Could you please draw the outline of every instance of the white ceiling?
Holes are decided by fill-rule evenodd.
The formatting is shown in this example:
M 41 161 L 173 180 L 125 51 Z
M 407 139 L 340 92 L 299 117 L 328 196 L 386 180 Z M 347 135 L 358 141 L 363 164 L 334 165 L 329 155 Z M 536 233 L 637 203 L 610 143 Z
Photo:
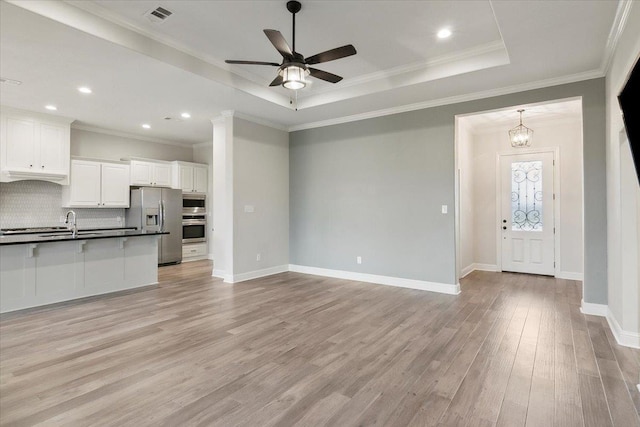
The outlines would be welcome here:
M 539 104 L 514 106 L 510 108 L 459 116 L 459 120 L 472 132 L 492 131 L 498 129 L 503 129 L 507 130 L 519 124 L 519 115 L 518 110 L 523 109 L 524 111 L 522 116 L 523 124 L 530 127 L 536 125 L 560 121 L 579 120 L 582 118 L 582 103 L 580 99 L 571 99 L 562 101 Z
M 224 64 L 224 59 L 247 59 L 279 62 L 279 55 L 261 31 L 266 28 L 279 29 L 291 43 L 291 16 L 285 7 L 286 1 L 81 1 L 0 2 L 0 76 L 24 82 L 21 86 L 1 85 L 0 100 L 1 104 L 40 112 L 47 103 L 59 106 L 56 114 L 75 118 L 79 126 L 104 128 L 151 138 L 188 144 L 211 140 L 211 119 L 228 109 L 292 129 L 414 104 L 424 105 L 462 99 L 470 94 L 515 90 L 519 88 L 591 78 L 603 75 L 620 19 L 622 7 L 615 1 L 305 1 L 296 21 L 296 48 L 307 56 L 351 42 L 358 51 L 358 55 L 316 66 L 345 78 L 335 86 L 318 80 L 297 94 L 297 103 L 291 104 L 289 90 L 267 87 L 275 75 L 275 68 Z M 159 4 L 175 13 L 161 25 L 152 24 L 142 15 Z M 435 33 L 444 26 L 454 30 L 451 39 L 438 40 Z M 80 85 L 89 85 L 95 93 L 82 97 L 75 89 Z M 193 117 L 187 121 L 176 120 L 182 111 L 189 111 Z M 150 131 L 140 128 L 141 123 L 151 123 Z

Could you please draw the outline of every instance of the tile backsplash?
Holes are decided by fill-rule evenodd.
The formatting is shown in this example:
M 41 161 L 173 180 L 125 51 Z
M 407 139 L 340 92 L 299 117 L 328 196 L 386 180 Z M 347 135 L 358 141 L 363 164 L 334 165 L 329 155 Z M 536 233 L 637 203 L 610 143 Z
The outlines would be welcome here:
M 30 180 L 31 181 L 19 181 L 7 183 L 0 183 L 0 228 L 36 227 L 41 226 L 61 226 L 60 218 L 64 216 L 69 209 L 62 207 L 62 186 L 50 182 Z M 124 209 L 87 209 L 73 208 L 77 215 L 77 223 L 80 228 L 103 227 L 119 227 L 124 226 Z

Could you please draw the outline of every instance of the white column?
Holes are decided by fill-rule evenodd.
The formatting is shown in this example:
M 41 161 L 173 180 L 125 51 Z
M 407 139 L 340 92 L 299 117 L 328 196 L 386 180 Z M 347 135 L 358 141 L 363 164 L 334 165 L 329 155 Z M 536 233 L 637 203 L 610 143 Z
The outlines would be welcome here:
M 219 117 L 212 119 L 213 129 L 213 234 L 212 232 L 214 267 L 212 275 L 223 279 L 228 282 L 232 280 L 233 274 L 233 111 L 223 111 Z

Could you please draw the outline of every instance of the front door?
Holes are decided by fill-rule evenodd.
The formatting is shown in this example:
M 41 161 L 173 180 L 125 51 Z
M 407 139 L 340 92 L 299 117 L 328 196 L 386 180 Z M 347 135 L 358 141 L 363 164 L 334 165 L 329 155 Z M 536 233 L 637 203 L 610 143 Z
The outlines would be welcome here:
M 501 236 L 502 270 L 506 271 L 547 275 L 554 275 L 555 266 L 554 237 L 555 230 L 554 215 L 554 182 L 554 154 L 550 152 L 541 153 L 508 155 L 500 156 L 501 187 L 500 232 Z

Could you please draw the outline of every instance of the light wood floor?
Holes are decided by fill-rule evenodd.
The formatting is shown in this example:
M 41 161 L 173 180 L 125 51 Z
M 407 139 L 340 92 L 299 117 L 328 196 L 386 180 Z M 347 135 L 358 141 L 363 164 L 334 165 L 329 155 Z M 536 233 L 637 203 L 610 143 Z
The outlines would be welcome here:
M 1 425 L 222 426 L 353 426 L 358 425 L 405 426 L 522 426 L 639 426 L 640 395 L 635 388 L 640 370 L 640 352 L 616 345 L 604 319 L 580 314 L 580 282 L 524 275 L 475 272 L 462 281 L 462 295 L 454 296 L 290 273 L 233 285 L 210 278 L 211 264 L 207 261 L 162 268 L 160 287 L 0 317 L 0 421 Z

